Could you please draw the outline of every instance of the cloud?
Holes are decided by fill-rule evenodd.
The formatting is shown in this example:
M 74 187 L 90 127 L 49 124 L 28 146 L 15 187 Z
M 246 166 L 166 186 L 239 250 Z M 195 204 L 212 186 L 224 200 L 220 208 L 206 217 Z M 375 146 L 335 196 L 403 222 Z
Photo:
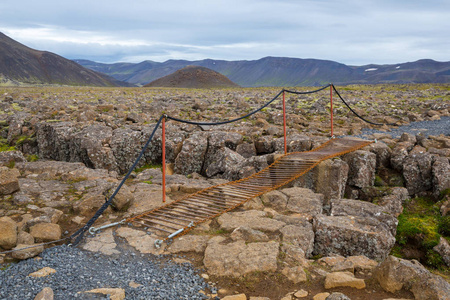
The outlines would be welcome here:
M 425 2 L 417 0 L 399 1 L 377 0 L 362 1 L 350 0 L 311 0 L 307 1 L 281 0 L 277 1 L 263 0 L 225 0 L 209 1 L 204 0 L 182 1 L 178 0 L 160 1 L 136 0 L 129 2 L 114 0 L 78 1 L 24 0 L 19 3 L 12 1 L 1 1 L 0 6 L 0 31 L 33 48 L 54 52 L 68 58 L 82 58 L 105 62 L 127 61 L 136 62 L 144 60 L 164 61 L 168 59 L 187 59 L 191 60 L 208 58 L 229 60 L 256 59 L 266 56 L 282 56 L 308 58 L 328 59 L 350 64 L 391 63 L 416 60 L 422 58 L 430 58 L 443 61 L 448 60 L 449 39 L 447 30 L 450 26 L 448 1 L 432 0 Z

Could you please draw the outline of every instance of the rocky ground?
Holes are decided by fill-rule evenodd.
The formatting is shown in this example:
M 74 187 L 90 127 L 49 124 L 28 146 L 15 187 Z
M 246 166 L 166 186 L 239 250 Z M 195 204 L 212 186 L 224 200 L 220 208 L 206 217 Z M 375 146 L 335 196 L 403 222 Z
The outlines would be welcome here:
M 352 299 L 445 299 L 449 297 L 450 233 L 450 164 L 450 141 L 448 127 L 443 126 L 439 135 L 429 135 L 418 127 L 393 138 L 385 125 L 385 133 L 369 132 L 378 142 L 340 158 L 325 161 L 308 174 L 285 187 L 262 196 L 197 228 L 190 234 L 179 238 L 158 250 L 153 247 L 155 236 L 127 226 L 105 230 L 84 240 L 81 248 L 87 251 L 113 257 L 127 254 L 171 256 L 178 263 L 190 262 L 209 285 L 202 292 L 209 297 L 244 299 L 347 299 L 341 293 Z M 2 88 L 0 106 L 0 252 L 67 237 L 86 222 L 113 191 L 144 145 L 161 113 L 189 120 L 217 121 L 246 114 L 272 98 L 280 90 L 267 88 L 210 90 L 114 88 Z M 168 202 L 215 184 L 245 177 L 269 165 L 283 149 L 281 103 L 277 101 L 262 111 L 237 123 L 215 127 L 197 126 L 167 122 Z M 447 122 L 450 115 L 450 89 L 448 85 L 380 86 L 337 87 L 342 96 L 364 117 L 376 121 L 403 125 L 419 121 Z M 160 130 L 135 171 L 96 225 L 114 222 L 161 205 L 161 137 Z M 326 141 L 330 133 L 329 118 L 329 92 L 307 95 L 287 95 L 288 151 L 306 151 Z M 355 117 L 335 99 L 335 135 L 360 134 L 372 128 Z M 0 255 L 4 275 L 12 271 L 11 262 L 42 255 L 43 246 Z M 135 293 L 130 286 L 100 286 L 95 288 L 115 287 L 124 289 L 126 296 Z M 54 287 L 56 297 L 62 293 Z

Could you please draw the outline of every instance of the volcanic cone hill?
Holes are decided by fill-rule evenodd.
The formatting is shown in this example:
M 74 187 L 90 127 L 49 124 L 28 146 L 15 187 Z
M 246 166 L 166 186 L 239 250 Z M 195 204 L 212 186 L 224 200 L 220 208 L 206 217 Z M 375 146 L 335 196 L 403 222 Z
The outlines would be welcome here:
M 215 88 L 236 87 L 240 87 L 225 76 L 217 72 L 207 68 L 198 66 L 187 66 L 171 74 L 158 79 L 149 83 L 144 87 L 167 87 L 190 88 Z
M 85 86 L 131 86 L 132 84 L 121 82 L 104 74 L 101 74 L 86 68 L 72 61 L 50 52 L 44 51 L 39 51 L 28 47 L 12 39 L 0 32 L 0 81 L 33 84 L 52 84 Z

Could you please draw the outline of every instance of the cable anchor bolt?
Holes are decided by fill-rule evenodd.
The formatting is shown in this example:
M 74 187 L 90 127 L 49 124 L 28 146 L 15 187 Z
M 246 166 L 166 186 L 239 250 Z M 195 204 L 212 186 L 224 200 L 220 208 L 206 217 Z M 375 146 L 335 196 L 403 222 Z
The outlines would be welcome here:
M 93 235 L 97 232 L 103 229 L 109 228 L 112 227 L 119 225 L 121 225 L 125 223 L 126 219 L 121 220 L 121 221 L 105 225 L 98 227 L 91 227 L 89 228 L 89 232 L 92 236 Z

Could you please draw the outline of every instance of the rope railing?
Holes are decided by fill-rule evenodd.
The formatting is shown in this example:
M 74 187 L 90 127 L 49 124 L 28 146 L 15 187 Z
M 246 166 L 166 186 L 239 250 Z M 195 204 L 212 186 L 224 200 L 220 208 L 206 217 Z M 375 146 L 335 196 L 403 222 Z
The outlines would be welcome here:
M 340 99 L 350 111 L 362 120 L 373 125 L 384 125 L 384 124 L 373 122 L 365 119 L 355 112 L 342 97 L 333 84 L 328 84 L 320 88 L 312 91 L 307 91 L 303 92 L 299 91 L 294 91 L 286 89 L 281 90 L 278 94 L 269 101 L 260 107 L 243 116 L 229 120 L 213 122 L 198 122 L 181 119 L 167 115 L 161 115 L 154 127 L 152 132 L 137 158 L 113 193 L 105 203 L 101 206 L 90 220 L 82 227 L 66 239 L 74 240 L 73 245 L 77 245 L 81 240 L 86 232 L 90 229 L 95 222 L 111 204 L 114 198 L 136 167 L 143 156 L 146 149 L 147 149 L 160 125 L 165 125 L 166 118 L 167 119 L 179 122 L 193 125 L 210 126 L 227 124 L 239 121 L 249 117 L 265 108 L 276 100 L 283 94 L 283 105 L 285 145 L 285 154 L 286 152 L 286 115 L 284 102 L 286 93 L 301 95 L 316 93 L 330 87 L 330 101 L 332 101 L 332 90 L 334 90 Z M 163 159 L 163 170 L 165 176 L 165 159 Z M 163 198 L 165 201 L 165 187 L 163 187 Z M 331 122 L 331 126 L 333 127 L 333 122 Z M 386 124 L 390 126 L 395 124 Z M 163 128 L 163 132 L 165 133 L 165 128 Z M 20 248 L 15 251 L 21 250 Z M 332 106 L 331 108 L 331 114 L 332 112 Z M 332 132 L 331 131 L 333 137 L 333 130 Z

